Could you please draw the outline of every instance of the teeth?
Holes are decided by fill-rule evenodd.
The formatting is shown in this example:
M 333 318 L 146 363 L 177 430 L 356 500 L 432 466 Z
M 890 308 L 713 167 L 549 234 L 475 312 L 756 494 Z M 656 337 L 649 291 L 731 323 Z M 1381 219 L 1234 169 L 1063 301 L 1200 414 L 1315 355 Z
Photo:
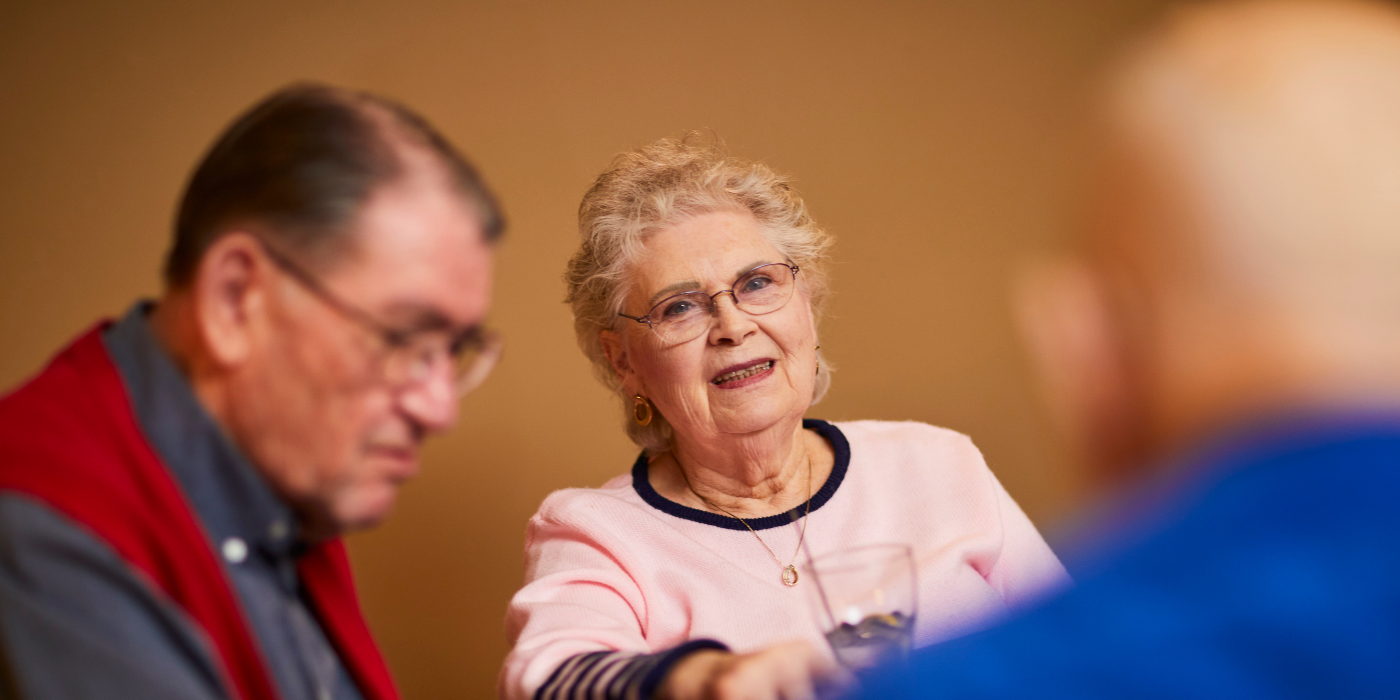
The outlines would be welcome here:
M 732 372 L 722 375 L 712 382 L 717 385 L 731 381 L 743 379 L 765 371 L 772 367 L 772 361 L 770 361 L 742 370 Z

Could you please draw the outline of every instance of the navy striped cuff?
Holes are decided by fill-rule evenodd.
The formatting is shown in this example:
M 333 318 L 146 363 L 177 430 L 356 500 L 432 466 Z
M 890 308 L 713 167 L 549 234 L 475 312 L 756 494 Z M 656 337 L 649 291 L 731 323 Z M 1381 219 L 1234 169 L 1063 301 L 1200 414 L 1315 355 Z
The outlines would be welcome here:
M 567 659 L 535 693 L 534 700 L 650 700 L 657 689 L 675 664 L 691 653 L 708 649 L 728 651 L 728 646 L 713 640 L 699 638 L 654 654 L 600 651 L 579 654 Z

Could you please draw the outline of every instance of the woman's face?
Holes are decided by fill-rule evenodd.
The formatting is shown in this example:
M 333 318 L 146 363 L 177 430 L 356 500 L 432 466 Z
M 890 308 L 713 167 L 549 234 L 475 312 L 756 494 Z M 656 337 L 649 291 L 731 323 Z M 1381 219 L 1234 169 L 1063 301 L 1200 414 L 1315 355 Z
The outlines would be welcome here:
M 816 378 L 815 324 L 803 275 L 798 274 L 792 298 L 779 310 L 753 316 L 736 307 L 728 293 L 715 298 L 715 313 L 708 331 L 689 341 L 666 346 L 647 325 L 622 318 L 619 332 L 604 331 L 603 346 L 628 395 L 640 394 L 648 398 L 673 427 L 679 440 L 699 440 L 758 432 L 785 419 L 799 419 L 810 403 Z M 622 308 L 626 315 L 644 317 L 658 301 L 678 293 L 697 290 L 709 294 L 730 289 L 740 275 L 762 264 L 788 262 L 763 234 L 758 222 L 748 213 L 724 211 L 706 214 L 651 235 L 630 272 L 631 289 Z

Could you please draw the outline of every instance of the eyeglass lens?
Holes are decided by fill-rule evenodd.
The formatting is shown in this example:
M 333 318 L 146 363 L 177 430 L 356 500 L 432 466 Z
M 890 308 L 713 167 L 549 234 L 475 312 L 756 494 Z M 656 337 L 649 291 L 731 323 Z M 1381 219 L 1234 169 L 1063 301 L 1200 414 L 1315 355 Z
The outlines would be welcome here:
M 425 381 L 446 361 L 450 362 L 455 390 L 458 396 L 463 396 L 479 386 L 491 372 L 499 356 L 501 345 L 499 336 L 486 330 L 479 336 L 457 344 L 438 336 L 421 336 L 402 345 L 392 348 L 386 362 L 386 379 L 392 384 L 399 386 Z
M 480 386 L 491 372 L 499 359 L 502 347 L 500 338 L 495 332 L 486 331 L 477 341 L 458 349 L 454 356 L 455 364 L 456 389 L 458 396 L 463 396 Z
M 678 343 L 694 339 L 708 328 L 714 313 L 717 297 L 730 293 L 737 307 L 750 314 L 759 315 L 773 312 L 785 305 L 792 295 L 795 284 L 795 270 L 782 262 L 757 267 L 739 278 L 731 290 L 722 291 L 712 296 L 703 292 L 689 292 L 669 297 L 655 306 L 647 316 L 650 324 L 663 342 Z

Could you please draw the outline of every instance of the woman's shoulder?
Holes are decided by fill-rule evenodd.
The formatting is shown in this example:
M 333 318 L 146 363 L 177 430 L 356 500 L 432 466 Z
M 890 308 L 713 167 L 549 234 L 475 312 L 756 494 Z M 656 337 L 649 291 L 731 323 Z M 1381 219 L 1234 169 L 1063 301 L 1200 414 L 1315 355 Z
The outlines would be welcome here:
M 866 420 L 835 423 L 848 440 L 853 461 L 881 465 L 881 472 L 889 476 L 891 470 L 907 469 L 927 475 L 942 474 L 944 479 L 956 472 L 980 480 L 988 469 L 982 454 L 967 435 L 951 429 L 914 421 L 887 421 Z
M 608 529 L 628 523 L 645 514 L 647 509 L 633 487 L 633 474 L 629 471 L 613 477 L 599 487 L 576 487 L 559 489 L 547 495 L 531 519 L 531 525 L 561 525 L 591 529 L 598 528 Z
M 850 477 L 854 491 L 866 498 L 885 499 L 890 503 L 914 504 L 918 512 L 962 513 L 995 513 L 996 478 L 978 449 L 967 435 L 951 429 L 914 421 L 856 421 L 837 425 L 850 438 Z
M 601 507 L 610 507 L 626 499 L 626 495 L 631 491 L 631 474 L 622 474 L 612 478 L 599 487 L 572 487 L 555 490 L 545 497 L 537 511 L 535 517 L 555 518 L 580 511 L 596 510 Z
M 858 420 L 833 423 L 850 441 L 880 446 L 887 445 L 915 445 L 923 447 L 939 447 L 962 450 L 970 448 L 975 450 L 972 441 L 967 435 L 951 429 L 917 421 Z

